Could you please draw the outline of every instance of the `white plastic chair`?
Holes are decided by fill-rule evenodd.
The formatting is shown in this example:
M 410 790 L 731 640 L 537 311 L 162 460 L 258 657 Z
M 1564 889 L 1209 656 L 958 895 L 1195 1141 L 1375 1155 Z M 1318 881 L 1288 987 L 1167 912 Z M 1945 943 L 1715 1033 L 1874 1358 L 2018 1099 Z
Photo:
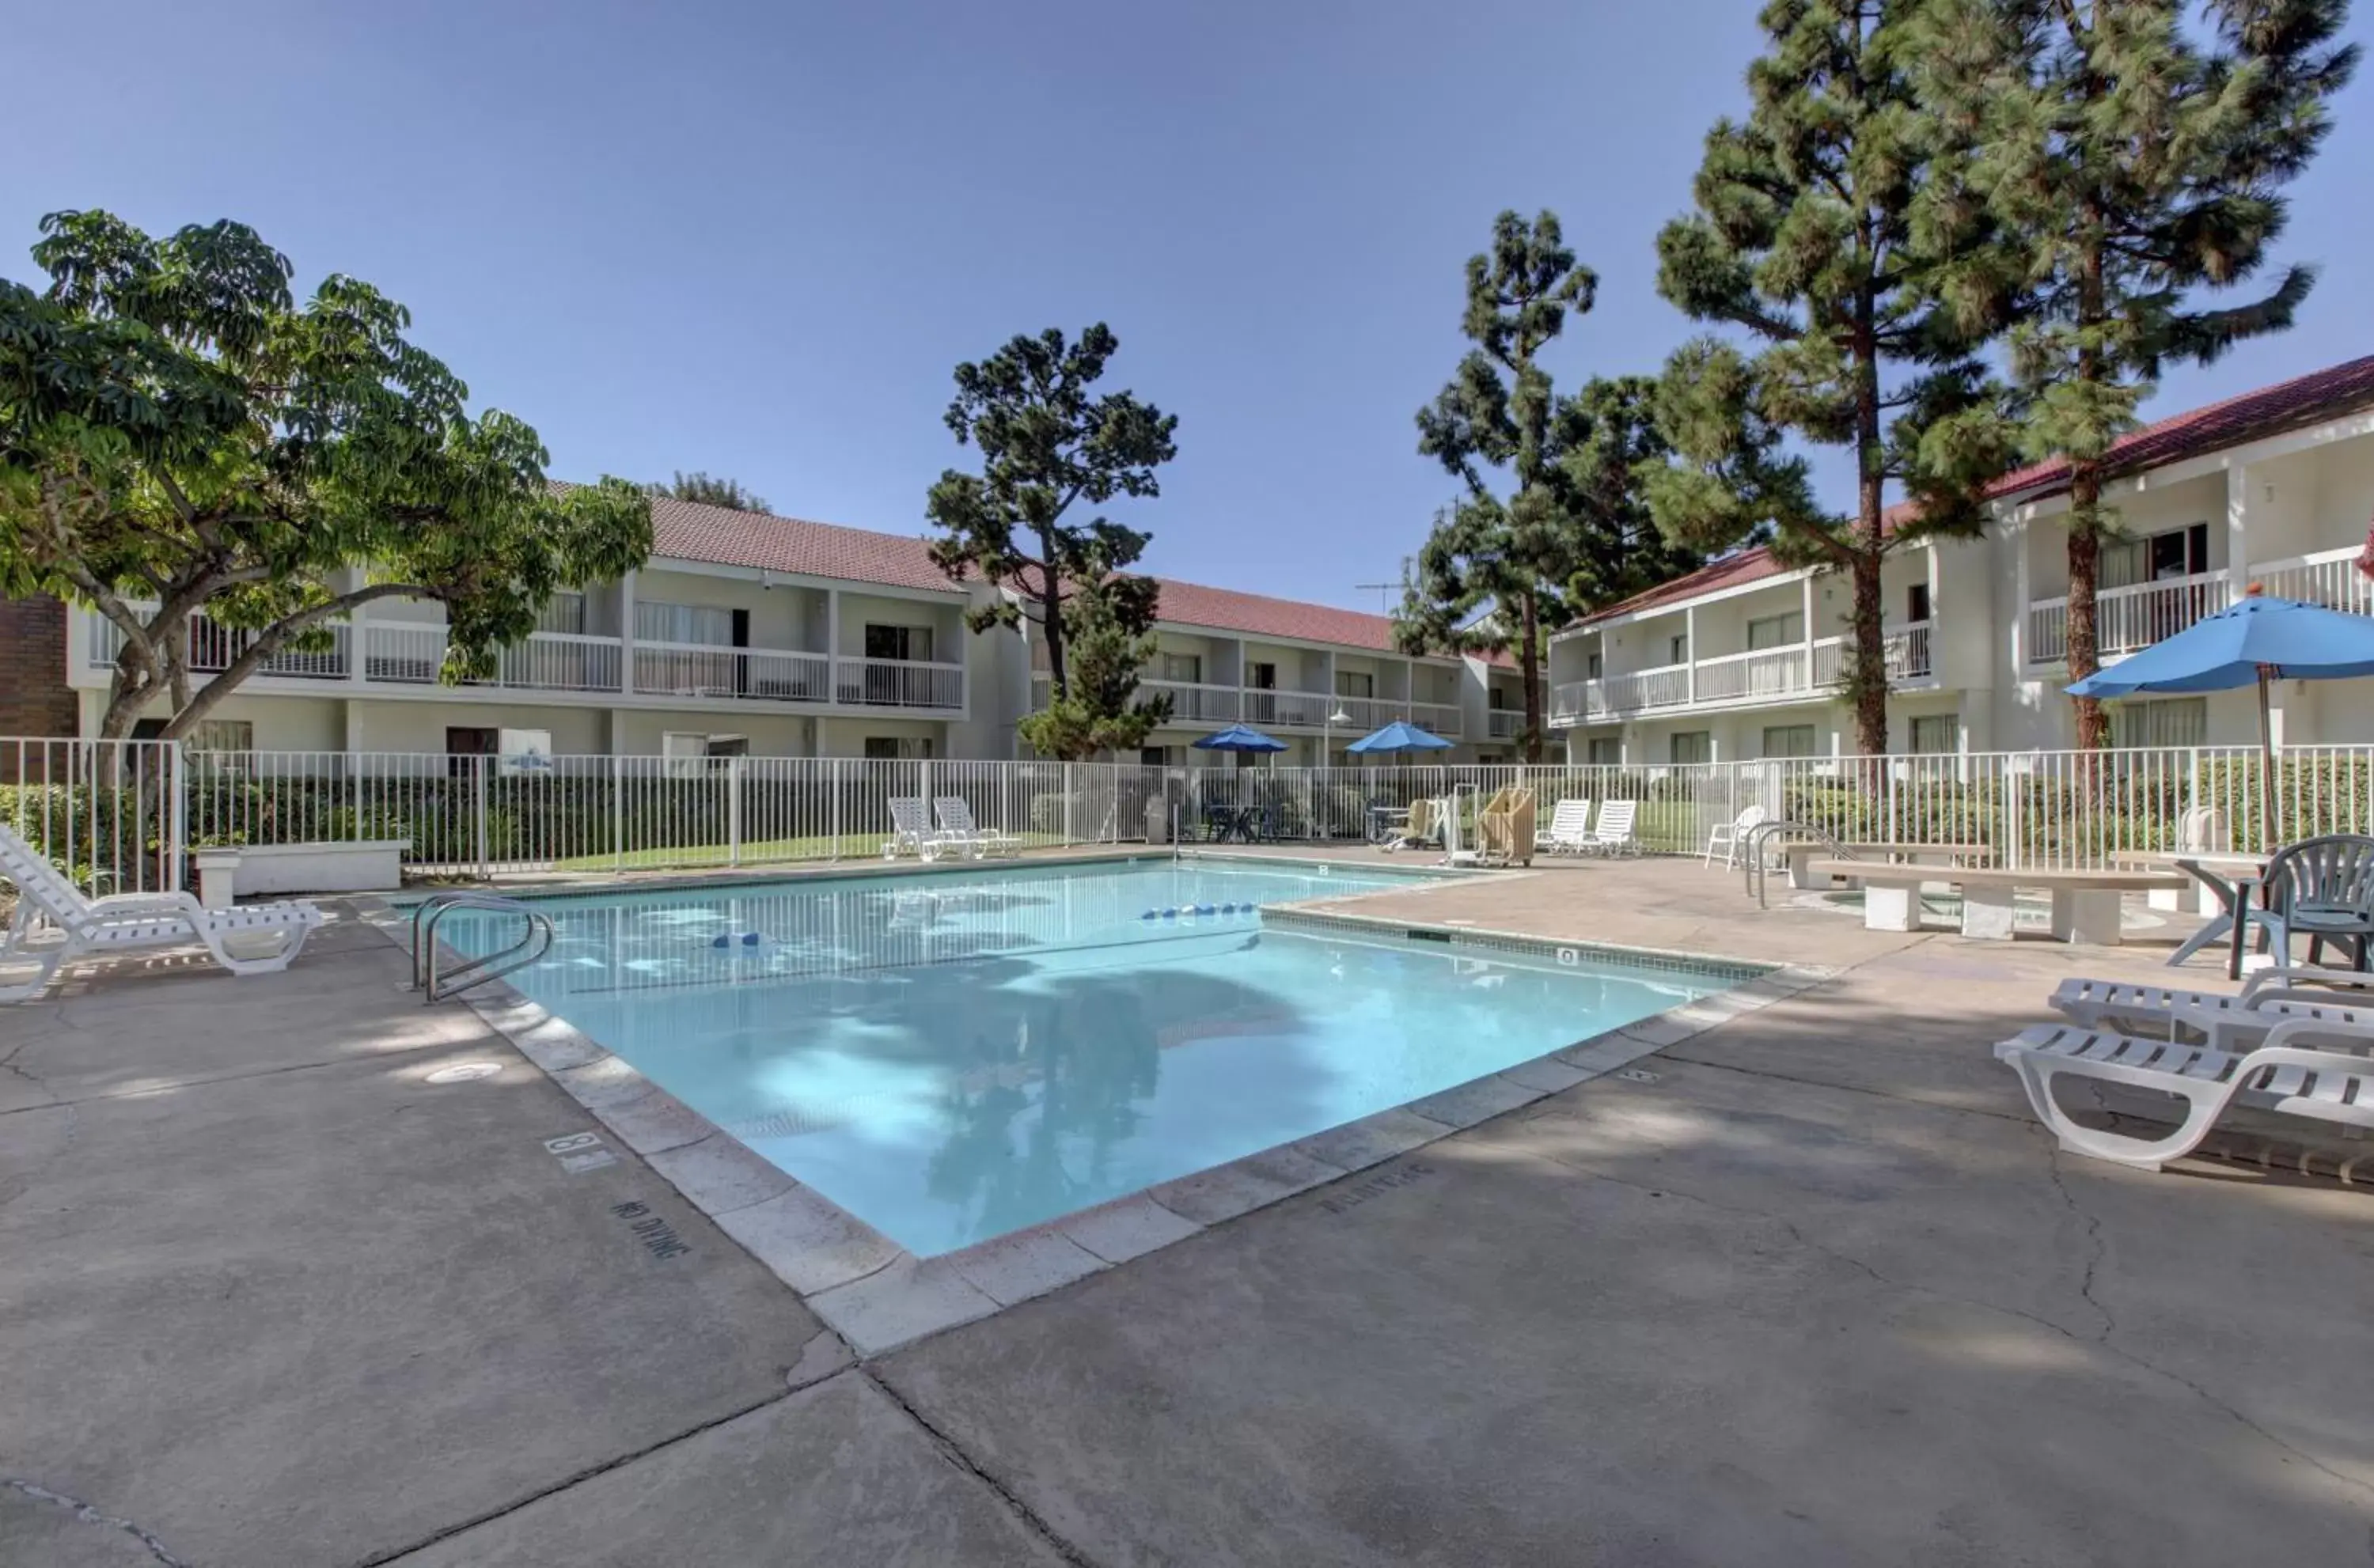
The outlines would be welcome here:
M 1611 800 L 1602 803 L 1589 843 L 1589 852 L 1607 856 L 1637 854 L 1639 848 L 1634 832 L 1639 802 L 1629 800 Z
M 2161 1038 L 2197 1037 L 2215 1050 L 2244 1048 L 2288 1019 L 2325 1020 L 2374 1030 L 2374 972 L 2287 965 L 2257 971 L 2237 993 L 2187 989 L 2144 982 L 2081 977 L 2063 980 L 2049 1000 L 2051 1007 L 2082 1026 Z
M 1741 810 L 1730 823 L 1715 825 L 1710 830 L 1702 865 L 1711 866 L 1715 851 L 1719 848 L 1724 852 L 1723 866 L 1728 871 L 1735 865 L 1737 855 L 1749 830 L 1764 823 L 1769 814 L 1762 804 L 1752 804 Z
M 200 944 L 219 966 L 239 977 L 286 970 L 323 917 L 316 906 L 297 901 L 209 910 L 192 893 L 133 893 L 89 899 L 15 831 L 0 825 L 0 873 L 18 890 L 17 908 L 0 950 L 0 969 L 34 966 L 31 979 L 0 984 L 0 1003 L 25 1000 L 40 994 L 65 964 L 78 956 L 103 952 Z M 226 943 L 233 940 L 266 936 L 279 939 L 274 951 L 253 958 L 233 954 Z
M 1589 848 L 1592 802 L 1586 799 L 1565 799 L 1556 802 L 1547 829 L 1537 837 L 1537 848 L 1545 852 L 1562 853 L 1582 853 Z
M 942 841 L 960 849 L 970 857 L 1018 855 L 1022 841 L 999 830 L 979 827 L 964 797 L 936 797 L 934 803 L 940 822 Z
M 897 859 L 901 853 L 912 853 L 924 861 L 936 860 L 942 848 L 948 847 L 947 837 L 933 827 L 926 802 L 921 797 L 892 797 L 887 802 L 894 831 L 882 848 L 885 860 Z

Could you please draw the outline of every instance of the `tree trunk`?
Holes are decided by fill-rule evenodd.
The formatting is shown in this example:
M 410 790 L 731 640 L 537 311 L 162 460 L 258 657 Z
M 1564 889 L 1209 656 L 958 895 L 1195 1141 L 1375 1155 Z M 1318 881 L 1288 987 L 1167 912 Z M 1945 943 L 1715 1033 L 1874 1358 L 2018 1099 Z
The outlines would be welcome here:
M 1523 759 L 1529 764 L 1537 765 L 1543 761 L 1544 720 L 1540 672 L 1538 604 L 1531 592 L 1522 597 L 1521 647 L 1520 650 L 1524 711 Z
M 1847 685 L 1855 716 L 1858 749 L 1863 755 L 1875 757 L 1886 755 L 1888 740 L 1887 699 L 1888 685 L 1883 629 L 1884 613 L 1881 575 L 1884 556 L 1859 551 L 1852 565 L 1851 656 Z
M 1867 286 L 1861 296 L 1854 349 L 1858 361 L 1857 413 L 1858 505 L 1852 568 L 1852 654 L 1848 684 L 1856 719 L 1859 751 L 1867 757 L 1884 756 L 1887 750 L 1887 679 L 1883 629 L 1884 613 L 1881 578 L 1887 544 L 1884 528 L 1884 464 L 1886 460 L 1872 291 Z
M 1062 594 L 1052 535 L 1042 531 L 1040 535 L 1040 593 L 1043 629 L 1047 645 L 1051 683 L 1051 701 L 1061 701 L 1069 695 L 1064 634 L 1061 616 Z
M 2069 578 L 2065 614 L 2066 668 L 2072 685 L 2099 670 L 2098 595 L 2101 537 L 2098 511 L 2099 479 L 2092 464 L 2079 464 L 2073 468 L 2072 498 L 2066 549 Z M 2075 717 L 2075 745 L 2081 750 L 2092 751 L 2110 743 L 2108 713 L 2099 698 L 2072 697 Z

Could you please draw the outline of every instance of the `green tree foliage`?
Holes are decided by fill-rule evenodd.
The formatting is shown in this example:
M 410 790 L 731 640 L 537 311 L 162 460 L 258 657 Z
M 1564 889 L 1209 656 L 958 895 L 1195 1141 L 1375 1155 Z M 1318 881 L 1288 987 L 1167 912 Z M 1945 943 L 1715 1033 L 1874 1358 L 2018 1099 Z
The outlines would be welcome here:
M 1110 569 L 1100 545 L 1091 544 L 1078 578 L 1060 607 L 1070 675 L 1067 691 L 1051 695 L 1049 705 L 1018 721 L 1017 733 L 1040 755 L 1070 761 L 1135 748 L 1169 716 L 1171 704 L 1168 694 L 1136 701 L 1140 673 L 1156 655 L 1156 640 L 1149 629 L 1157 614 L 1158 583 L 1150 578 L 1120 576 Z
M 1592 514 L 1581 479 L 1612 480 L 1610 454 L 1639 433 L 1617 434 L 1623 399 L 1603 389 L 1589 404 L 1559 398 L 1537 355 L 1562 332 L 1568 317 L 1591 310 L 1597 280 L 1564 243 L 1558 219 L 1545 210 L 1530 223 L 1510 210 L 1495 218 L 1490 249 L 1468 260 L 1463 332 L 1474 344 L 1436 401 L 1417 413 L 1418 448 L 1462 482 L 1465 494 L 1437 516 L 1395 616 L 1397 643 L 1407 651 L 1514 652 L 1522 673 L 1525 756 L 1539 762 L 1545 735 L 1542 663 L 1545 637 L 1571 614 L 1566 592 L 1570 579 L 1595 584 L 1611 547 L 1589 551 L 1581 543 Z
M 1846 573 L 1852 584 L 1852 636 L 1846 684 L 1863 753 L 1885 753 L 1887 719 L 1881 574 L 1886 556 L 1931 536 L 1973 533 L 1983 521 L 1978 493 L 2006 462 L 1990 417 L 1992 392 L 1976 355 L 1997 320 L 2004 266 L 1980 213 L 1939 198 L 1930 170 L 1952 144 L 1912 91 L 1911 25 L 1927 0 L 1770 0 L 1759 17 L 1769 44 L 1746 74 L 1751 105 L 1745 121 L 1720 120 L 1710 133 L 1694 186 L 1696 209 L 1659 234 L 1660 292 L 1695 319 L 1741 330 L 1745 343 L 1701 337 L 1672 357 L 1660 397 L 1660 419 L 1682 459 L 1655 476 L 1649 494 L 1659 523 L 1676 538 L 1713 550 L 1769 531 L 1784 562 Z M 1851 450 L 1859 479 L 1852 509 L 1831 511 L 1815 503 L 1803 463 L 1785 454 L 1790 438 Z M 1915 505 L 1889 521 L 1886 491 L 1894 485 Z
M 2007 354 L 2018 399 L 2007 431 L 2026 457 L 2069 459 L 2067 664 L 2073 679 L 2098 670 L 2097 589 L 2101 542 L 2117 521 L 2100 497 L 2112 444 L 2130 428 L 2165 363 L 2207 363 L 2239 341 L 2288 327 L 2314 281 L 2313 269 L 2297 264 L 2257 283 L 2286 221 L 2282 187 L 2306 167 L 2329 129 L 2328 101 L 2351 77 L 2359 51 L 2333 41 L 2346 20 L 2346 0 L 2209 0 L 2196 27 L 2186 0 L 1933 0 L 1919 49 L 1923 97 L 1957 120 L 1970 152 L 1952 168 L 1953 182 L 2007 230 L 2016 249 L 2022 290 Z M 2077 701 L 2077 740 L 2084 748 L 2107 743 L 2109 724 L 2099 701 Z
M 95 610 L 123 634 L 102 732 L 121 737 L 159 696 L 171 707 L 164 735 L 179 738 L 279 648 L 325 640 L 327 621 L 372 600 L 402 596 L 443 603 L 451 625 L 448 678 L 486 671 L 499 648 L 528 634 L 554 590 L 617 575 L 641 562 L 652 545 L 647 500 L 638 486 L 617 480 L 557 494 L 545 478 L 546 452 L 533 428 L 498 410 L 469 415 L 464 386 L 438 360 L 405 339 L 407 312 L 367 284 L 334 274 L 300 306 L 291 298 L 289 262 L 245 227 L 224 221 L 156 240 L 103 211 L 52 214 L 32 255 L 51 280 L 42 289 L 0 278 L 0 593 L 57 593 Z M 229 667 L 199 688 L 189 672 L 192 618 L 201 614 L 245 634 Z
M 1105 323 L 1097 323 L 1069 344 L 1061 329 L 1016 337 L 987 359 L 956 367 L 957 392 L 944 418 L 959 443 L 980 447 L 981 474 L 946 470 L 929 491 L 925 512 L 945 535 L 932 544 L 933 560 L 958 580 L 974 573 L 1005 592 L 968 618 L 973 630 L 1035 624 L 1046 641 L 1053 697 L 1070 696 L 1071 677 L 1064 605 L 1081 585 L 1123 572 L 1141 556 L 1151 536 L 1095 515 L 1081 521 L 1071 516 L 1075 504 L 1102 505 L 1118 496 L 1144 498 L 1159 495 L 1156 469 L 1174 457 L 1176 419 L 1127 392 L 1092 393 L 1119 342 Z M 1149 589 L 1113 599 L 1121 633 L 1135 638 L 1151 628 L 1156 613 Z
M 771 510 L 768 500 L 730 477 L 715 476 L 698 471 L 688 474 L 677 470 L 671 481 L 652 484 L 646 487 L 654 496 L 737 510 L 764 513 Z
M 1656 523 L 1644 480 L 1663 467 L 1673 452 L 1655 415 L 1659 380 L 1645 375 L 1592 379 L 1572 397 L 1560 400 L 1553 430 L 1560 493 L 1574 527 L 1565 581 L 1565 608 L 1571 614 L 1586 614 L 1694 570 L 1705 562 L 1705 552 L 1666 535 Z

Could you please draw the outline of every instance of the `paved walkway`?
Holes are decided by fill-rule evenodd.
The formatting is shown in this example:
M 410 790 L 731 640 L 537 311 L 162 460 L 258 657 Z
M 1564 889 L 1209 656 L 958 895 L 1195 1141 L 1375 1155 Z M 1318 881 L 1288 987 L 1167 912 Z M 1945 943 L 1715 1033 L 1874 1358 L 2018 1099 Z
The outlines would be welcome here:
M 2216 1159 L 2156 1176 L 2057 1156 L 1985 1046 L 2027 1019 L 2059 976 L 2148 966 L 2163 953 L 1870 934 L 1837 914 L 1756 909 L 1713 872 L 1649 861 L 1386 895 L 1396 916 L 1839 965 L 1839 978 L 1649 1059 L 1653 1080 L 1603 1078 L 1343 1183 L 1316 1189 L 977 1323 L 863 1363 L 631 1153 L 584 1170 L 546 1146 L 588 1127 L 583 1112 L 468 1013 L 402 995 L 400 958 L 367 928 L 335 926 L 283 977 L 116 972 L 0 1021 L 0 1562 L 67 1564 L 494 1563 L 2191 1563 L 2365 1562 L 2374 1533 L 2374 1378 L 2359 1319 L 2374 1288 L 2374 1194 Z

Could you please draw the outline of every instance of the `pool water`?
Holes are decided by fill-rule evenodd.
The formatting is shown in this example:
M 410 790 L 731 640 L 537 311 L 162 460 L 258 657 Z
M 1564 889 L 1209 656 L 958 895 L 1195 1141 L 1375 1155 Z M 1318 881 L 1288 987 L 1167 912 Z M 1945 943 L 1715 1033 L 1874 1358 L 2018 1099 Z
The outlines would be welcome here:
M 511 981 L 775 1164 L 922 1256 L 964 1247 L 1455 1086 L 1735 983 L 1738 972 L 1638 967 L 1572 953 L 1573 964 L 1471 946 L 1263 925 L 1261 905 L 1409 885 L 1409 872 L 1167 860 L 689 889 L 539 901 L 558 929 L 553 954 Z M 465 952 L 502 938 L 484 922 L 455 932 Z

